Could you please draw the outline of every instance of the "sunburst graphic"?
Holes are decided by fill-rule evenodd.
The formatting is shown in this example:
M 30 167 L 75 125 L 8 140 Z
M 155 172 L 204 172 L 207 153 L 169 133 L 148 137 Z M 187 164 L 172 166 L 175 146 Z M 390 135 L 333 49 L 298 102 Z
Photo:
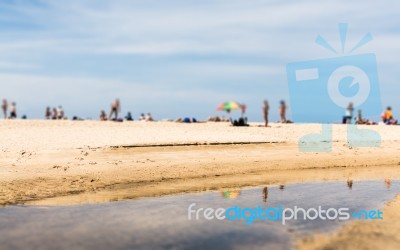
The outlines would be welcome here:
M 347 37 L 348 25 L 347 23 L 339 23 L 339 30 L 341 45 L 341 52 L 342 54 L 349 53 L 349 54 L 373 40 L 371 33 L 368 33 L 361 38 L 357 44 L 351 49 L 346 52 L 345 48 L 346 42 Z M 320 35 L 318 35 L 315 41 L 317 44 L 331 51 L 336 54 L 339 54 L 338 50 L 336 49 Z

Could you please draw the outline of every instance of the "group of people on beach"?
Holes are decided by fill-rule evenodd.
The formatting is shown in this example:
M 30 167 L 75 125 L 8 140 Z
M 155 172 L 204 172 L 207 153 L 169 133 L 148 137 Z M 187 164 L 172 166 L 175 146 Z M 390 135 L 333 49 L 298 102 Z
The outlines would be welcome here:
M 389 105 L 382 113 L 381 116 L 381 120 L 382 124 L 391 125 L 397 125 L 398 121 L 393 117 L 392 109 Z M 342 123 L 345 124 L 350 124 L 352 123 L 354 108 L 353 103 L 349 103 L 345 111 L 345 115 L 343 116 Z M 362 114 L 362 110 L 358 110 L 357 112 L 358 112 L 355 122 L 357 124 L 371 125 L 375 125 L 379 123 L 363 118 Z
M 111 104 L 110 114 L 108 114 L 102 109 L 99 116 L 99 121 L 117 121 L 121 122 L 124 120 L 119 115 L 121 111 L 121 102 L 117 97 Z M 45 116 L 45 120 L 63 120 L 68 118 L 65 115 L 63 107 L 60 105 L 54 108 L 46 107 Z M 4 119 L 17 119 L 17 113 L 16 102 L 11 102 L 11 104 L 5 99 L 3 99 L 1 107 L 3 112 Z M 213 117 L 209 117 L 207 121 L 214 122 L 230 122 L 235 126 L 248 126 L 246 118 L 242 117 L 246 109 L 242 110 L 242 115 L 241 119 L 233 121 L 232 119 L 228 119 L 223 116 L 221 117 L 217 116 Z M 389 106 L 381 113 L 381 123 L 388 125 L 398 125 L 398 120 L 394 119 L 391 106 Z M 280 118 L 280 123 L 293 123 L 289 120 L 286 117 L 287 106 L 284 100 L 280 100 L 278 111 Z M 342 124 L 352 124 L 354 108 L 353 103 L 349 103 L 349 104 L 345 111 L 345 114 L 342 119 Z M 270 107 L 268 100 L 264 100 L 262 109 L 262 113 L 264 121 L 264 126 L 268 128 Z M 361 110 L 358 110 L 355 120 L 355 124 L 375 125 L 379 123 L 363 118 Z M 141 113 L 138 119 L 140 121 L 155 121 L 150 112 L 146 114 Z M 198 122 L 198 120 L 194 118 L 180 118 L 175 121 L 178 122 L 185 122 L 187 123 Z M 124 118 L 128 121 L 133 121 L 134 119 L 130 111 Z M 75 120 L 83 120 L 81 119 L 72 119 Z M 26 116 L 21 117 L 26 119 Z
M 99 120 L 102 121 L 117 121 L 121 122 L 124 120 L 118 115 L 121 111 L 121 103 L 119 99 L 117 97 L 111 104 L 111 109 L 109 114 L 108 116 L 104 109 L 100 111 Z M 142 121 L 154 121 L 153 117 L 152 117 L 151 113 L 147 113 L 147 116 L 143 113 L 141 113 L 139 119 L 137 120 Z M 126 116 L 123 118 L 128 121 L 134 121 L 134 119 L 131 113 L 132 112 L 128 112 Z
M 241 117 L 237 120 L 228 119 L 223 116 L 221 117 L 217 116 L 209 117 L 206 121 L 213 122 L 231 122 L 233 126 L 250 126 L 247 122 L 247 117 L 243 117 L 246 110 L 246 105 L 242 104 L 240 104 L 240 106 L 242 113 Z M 278 110 L 280 118 L 279 122 L 282 123 L 292 123 L 292 121 L 288 120 L 286 117 L 287 106 L 284 100 L 279 101 L 279 108 Z M 264 100 L 262 109 L 262 113 L 264 121 L 264 126 L 268 128 L 269 118 L 269 114 L 270 108 L 268 100 Z
M 66 119 L 63 107 L 60 105 L 56 108 L 55 106 L 52 110 L 50 107 L 46 107 L 45 115 L 45 119 L 48 120 L 61 120 Z
M 4 119 L 16 119 L 17 117 L 17 115 L 16 102 L 11 102 L 10 109 L 9 109 L 9 105 L 7 100 L 5 99 L 3 99 L 1 107 L 3 107 L 2 108 Z M 9 114 L 8 112 L 9 111 Z
M 111 104 L 111 110 L 108 116 L 104 110 L 101 110 L 99 118 L 100 121 L 109 121 L 107 120 L 119 121 L 119 114 L 121 110 L 121 104 L 119 99 L 117 97 Z
M 283 123 L 292 123 L 291 121 L 286 119 L 286 114 L 287 106 L 284 100 L 281 100 L 279 104 L 278 113 L 279 111 L 280 121 L 278 122 Z M 264 103 L 262 109 L 263 116 L 265 124 L 265 127 L 269 127 L 268 126 L 269 119 L 268 118 L 270 106 L 269 105 L 268 100 L 264 100 Z

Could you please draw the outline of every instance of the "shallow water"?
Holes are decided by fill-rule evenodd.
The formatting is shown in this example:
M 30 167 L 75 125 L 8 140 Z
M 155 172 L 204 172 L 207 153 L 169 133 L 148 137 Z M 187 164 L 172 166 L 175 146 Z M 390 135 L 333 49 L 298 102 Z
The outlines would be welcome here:
M 353 182 L 352 186 L 345 182 L 325 182 L 307 183 L 268 187 L 268 198 L 263 193 L 264 187 L 235 190 L 225 190 L 225 192 L 212 192 L 180 195 L 98 204 L 60 207 L 37 207 L 13 206 L 0 209 L 0 249 L 34 248 L 47 249 L 160 249 L 164 248 L 185 249 L 266 249 L 291 249 L 293 240 L 306 234 L 332 231 L 347 222 L 337 220 L 333 221 L 315 220 L 311 221 L 297 220 L 288 221 L 286 225 L 282 225 L 281 221 L 256 221 L 249 225 L 243 220 L 188 220 L 188 206 L 196 202 L 196 208 L 227 208 L 236 206 L 256 208 L 260 205 L 264 208 L 281 206 L 292 208 L 296 206 L 307 209 L 313 207 L 333 208 L 348 207 L 351 212 L 382 208 L 385 202 L 393 199 L 400 191 L 400 181 L 393 181 L 390 185 L 383 181 L 371 181 Z

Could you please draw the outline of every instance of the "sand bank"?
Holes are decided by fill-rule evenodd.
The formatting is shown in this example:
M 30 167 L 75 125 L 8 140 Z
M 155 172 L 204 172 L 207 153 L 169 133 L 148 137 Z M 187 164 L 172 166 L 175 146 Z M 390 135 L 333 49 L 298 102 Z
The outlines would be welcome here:
M 333 151 L 328 153 L 305 153 L 299 151 L 297 142 L 305 134 L 318 132 L 321 126 L 317 124 L 300 125 L 290 124 L 272 124 L 270 128 L 259 127 L 255 124 L 248 128 L 235 128 L 226 123 L 181 124 L 160 122 L 150 123 L 133 122 L 129 123 L 98 122 L 92 121 L 76 122 L 66 121 L 0 121 L 0 204 L 63 205 L 92 202 L 103 202 L 169 194 L 261 185 L 283 184 L 296 182 L 337 180 L 346 185 L 347 180 L 389 179 L 400 179 L 400 126 L 365 126 L 361 127 L 377 131 L 383 140 L 380 148 L 355 148 L 347 145 L 346 126 L 340 125 L 333 125 Z M 383 247 L 390 249 L 398 249 L 400 240 L 398 234 L 400 228 L 398 211 L 400 203 L 399 198 L 386 207 L 384 211 L 387 220 L 380 222 L 358 222 L 349 224 L 334 235 L 321 235 L 297 243 L 301 249 L 350 249 L 354 248 L 375 249 Z
M 242 128 L 231 127 L 226 123 L 181 124 L 157 122 L 153 123 L 132 122 L 120 123 L 87 121 L 81 122 L 61 121 L 1 121 L 0 126 L 1 140 L 0 177 L 0 204 L 23 204 L 28 202 L 38 204 L 66 204 L 84 202 L 99 202 L 185 192 L 190 192 L 235 187 L 294 182 L 330 180 L 399 178 L 400 127 L 379 126 L 367 127 L 377 130 L 382 137 L 382 148 L 349 148 L 346 143 L 346 127 L 342 125 L 333 125 L 333 153 L 299 153 L 297 141 L 307 133 L 318 132 L 320 125 L 272 124 L 271 128 L 258 127 Z M 164 144 L 182 146 L 154 146 Z M 192 145 L 190 144 L 213 144 L 211 145 Z

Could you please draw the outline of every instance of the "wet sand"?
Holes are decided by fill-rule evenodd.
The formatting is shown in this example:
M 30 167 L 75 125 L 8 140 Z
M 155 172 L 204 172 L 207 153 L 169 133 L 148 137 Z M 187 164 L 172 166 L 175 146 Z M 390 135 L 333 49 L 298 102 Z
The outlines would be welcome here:
M 270 128 L 258 127 L 254 124 L 249 128 L 234 128 L 225 123 L 181 124 L 164 122 L 146 123 L 137 122 L 121 123 L 86 121 L 82 122 L 62 121 L 0 121 L 0 128 L 0 205 L 17 204 L 59 205 L 93 202 L 105 202 L 118 200 L 187 192 L 193 192 L 270 184 L 280 184 L 309 181 L 339 180 L 400 179 L 400 126 L 365 126 L 361 127 L 378 131 L 382 139 L 381 148 L 349 148 L 346 142 L 346 127 L 342 125 L 333 125 L 333 153 L 299 153 L 297 141 L 308 133 L 317 133 L 321 126 L 317 124 L 300 125 L 290 124 L 272 124 Z M 370 227 L 379 231 L 379 235 L 398 237 L 395 232 L 390 233 L 382 230 L 390 230 L 398 228 L 400 220 L 394 220 L 398 214 L 387 212 L 393 219 L 386 223 L 396 224 L 391 227 Z M 339 235 L 334 238 L 328 237 L 328 241 L 351 241 Z M 319 240 L 309 240 L 306 249 Z M 354 228 L 366 228 L 360 223 L 355 223 Z M 393 238 L 393 242 L 398 242 L 398 238 Z M 353 230 L 353 223 L 348 230 Z
M 332 235 L 316 235 L 302 240 L 297 243 L 298 248 L 302 250 L 317 249 L 379 249 L 396 250 L 400 249 L 400 200 L 400 196 L 399 196 L 393 201 L 388 203 L 386 207 L 382 211 L 384 215 L 384 219 L 375 221 L 359 221 L 347 224 L 340 230 Z

